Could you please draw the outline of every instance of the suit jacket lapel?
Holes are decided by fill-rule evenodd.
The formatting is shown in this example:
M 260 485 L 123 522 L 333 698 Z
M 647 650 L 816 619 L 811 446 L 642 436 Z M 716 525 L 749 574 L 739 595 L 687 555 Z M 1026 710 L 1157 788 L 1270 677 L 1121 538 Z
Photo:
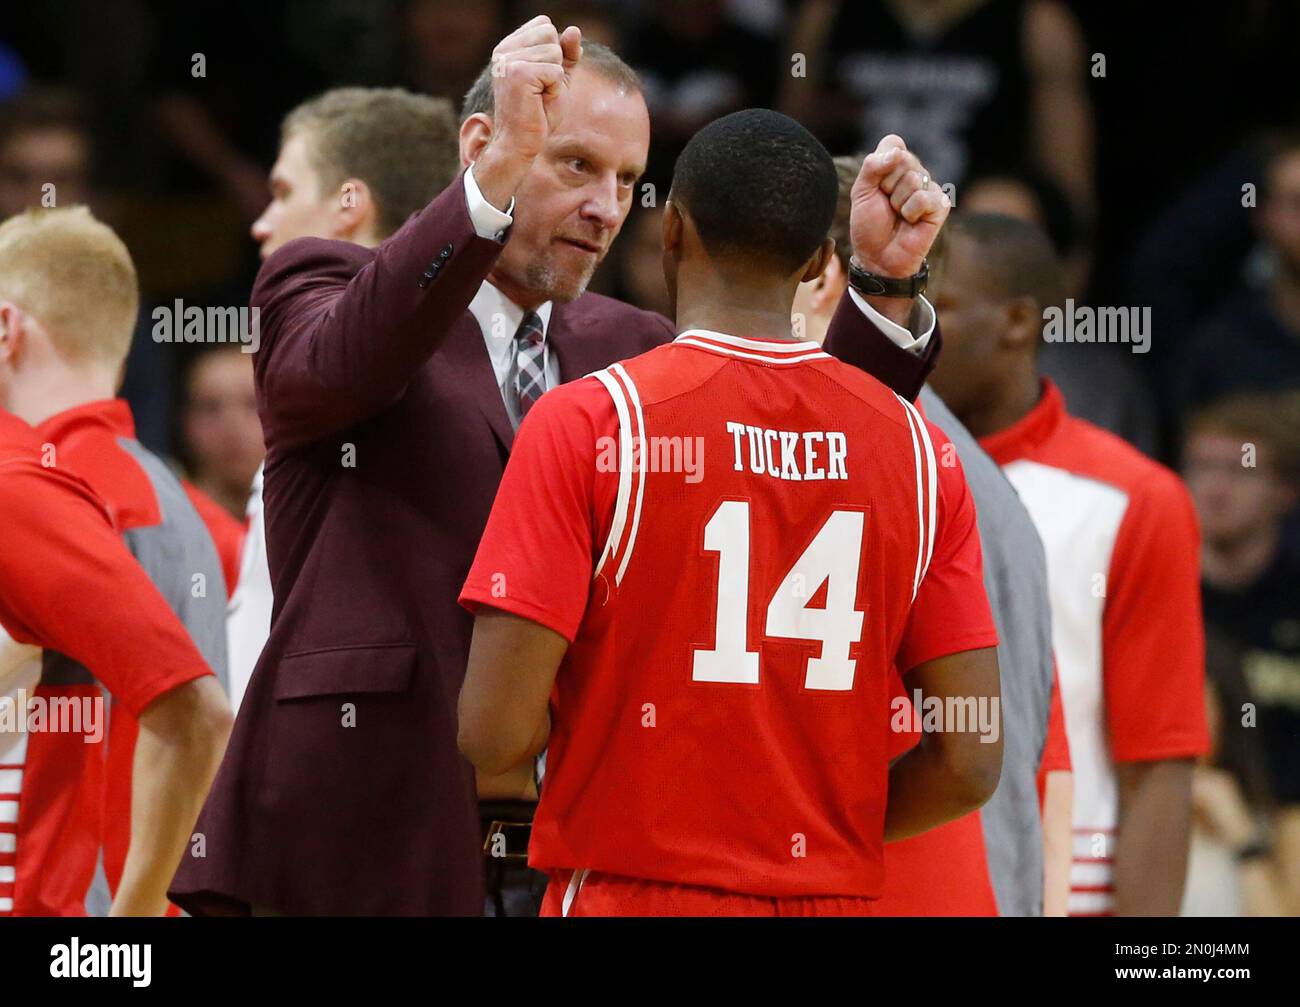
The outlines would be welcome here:
M 568 305 L 556 305 L 553 309 L 547 333 L 547 339 L 558 358 L 561 382 L 567 383 L 585 376 L 608 365 L 609 361 L 599 354 L 600 340 L 581 337 L 569 316 L 575 303 Z
M 445 364 L 451 369 L 458 384 L 467 389 L 479 407 L 488 424 L 500 442 L 508 451 L 513 443 L 514 431 L 504 405 L 481 329 L 473 315 L 467 311 L 458 320 L 443 350 L 446 355 Z

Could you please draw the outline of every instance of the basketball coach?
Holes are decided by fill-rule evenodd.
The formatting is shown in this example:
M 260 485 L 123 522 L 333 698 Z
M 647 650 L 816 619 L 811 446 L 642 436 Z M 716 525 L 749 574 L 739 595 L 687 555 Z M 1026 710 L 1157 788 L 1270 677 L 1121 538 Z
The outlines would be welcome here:
M 457 603 L 521 418 L 546 389 L 650 349 L 676 335 L 669 320 L 584 290 L 628 214 L 649 146 L 649 115 L 634 74 L 617 56 L 538 16 L 502 41 L 468 98 L 459 141 L 464 172 L 377 248 L 312 238 L 288 242 L 263 263 L 251 299 L 260 312 L 261 346 L 255 357 L 258 404 L 267 446 L 264 488 L 269 562 L 275 599 L 270 636 L 251 680 L 223 763 L 195 832 L 204 838 L 183 861 L 169 894 L 192 914 L 481 915 L 484 907 L 482 843 L 473 770 L 456 749 L 456 708 L 473 622 Z M 844 338 L 876 333 L 868 315 L 846 300 L 834 323 Z

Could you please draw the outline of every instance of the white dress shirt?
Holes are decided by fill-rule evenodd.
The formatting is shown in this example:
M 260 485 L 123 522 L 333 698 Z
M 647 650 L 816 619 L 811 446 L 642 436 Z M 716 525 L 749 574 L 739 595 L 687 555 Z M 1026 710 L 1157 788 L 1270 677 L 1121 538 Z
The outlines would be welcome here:
M 246 510 L 249 526 L 242 547 L 238 580 L 227 607 L 226 622 L 229 688 L 232 710 L 237 712 L 256 664 L 269 634 L 273 596 L 267 558 L 262 494 L 263 466 L 259 466 L 254 478 Z
M 521 419 L 516 395 L 506 393 L 516 378 L 516 350 L 514 336 L 525 314 L 524 310 L 510 300 L 488 281 L 484 281 L 469 306 L 482 331 L 497 383 L 512 424 L 517 428 Z M 556 387 L 560 382 L 558 358 L 551 352 L 547 336 L 553 304 L 547 301 L 535 309 L 543 325 L 543 362 L 547 390 Z

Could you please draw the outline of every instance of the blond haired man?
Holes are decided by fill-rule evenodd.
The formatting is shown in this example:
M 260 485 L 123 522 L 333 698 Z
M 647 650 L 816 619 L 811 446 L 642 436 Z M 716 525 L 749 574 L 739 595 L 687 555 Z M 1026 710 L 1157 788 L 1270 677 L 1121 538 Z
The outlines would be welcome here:
M 82 478 L 104 503 L 113 525 L 158 591 L 147 604 L 180 620 L 202 656 L 199 669 L 225 673 L 224 607 L 225 587 L 215 546 L 180 484 L 162 461 L 136 442 L 130 407 L 114 397 L 130 345 L 138 304 L 136 275 L 129 253 L 117 236 L 82 207 L 24 212 L 0 226 L 0 405 L 36 429 L 45 451 L 44 463 Z M 148 709 L 113 695 L 100 785 L 89 777 L 100 770 L 87 761 L 84 777 L 67 776 L 66 785 L 79 787 L 83 802 L 75 816 L 102 822 L 102 858 L 85 905 L 90 912 L 107 912 L 112 893 L 129 893 L 120 911 L 154 913 L 164 908 L 165 883 L 184 846 L 224 744 L 230 713 L 217 683 L 206 676 L 156 702 L 191 710 L 192 721 L 174 714 L 160 734 Z M 38 681 L 51 687 L 90 686 L 101 670 L 46 651 Z M 24 813 L 39 814 L 43 804 L 20 799 L 16 835 L 22 835 Z M 111 604 L 111 599 L 81 598 L 77 605 Z M 138 668 L 140 677 L 153 676 L 147 656 Z

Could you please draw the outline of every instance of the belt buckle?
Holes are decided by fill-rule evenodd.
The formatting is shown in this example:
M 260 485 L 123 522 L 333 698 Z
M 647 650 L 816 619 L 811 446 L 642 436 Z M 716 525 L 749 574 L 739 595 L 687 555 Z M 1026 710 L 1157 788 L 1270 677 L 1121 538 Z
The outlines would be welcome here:
M 483 843 L 483 854 L 491 860 L 513 860 L 526 861 L 528 856 L 528 841 L 531 831 L 531 823 L 493 819 Z M 497 836 L 502 837 L 499 844 L 495 842 Z M 511 852 L 520 848 L 522 845 L 522 852 Z

